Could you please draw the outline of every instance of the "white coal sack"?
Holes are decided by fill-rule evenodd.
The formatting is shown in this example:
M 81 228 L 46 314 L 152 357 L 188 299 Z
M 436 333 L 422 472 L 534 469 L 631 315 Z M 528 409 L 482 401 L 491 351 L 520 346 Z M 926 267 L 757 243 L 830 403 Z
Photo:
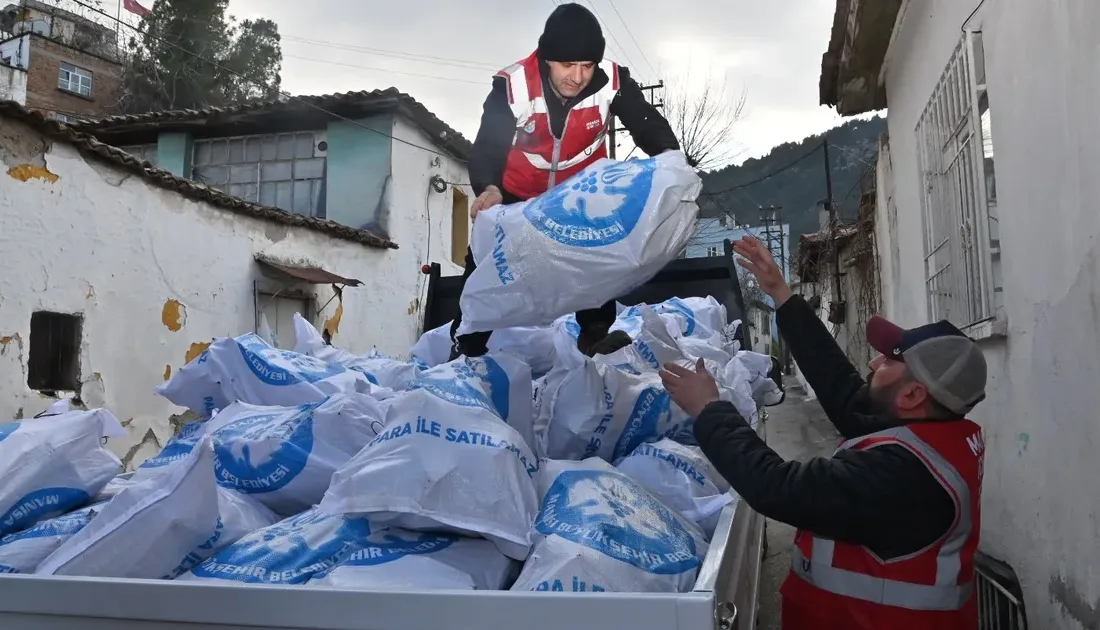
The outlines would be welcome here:
M 208 581 L 224 584 L 304 584 L 316 574 L 325 572 L 368 544 L 371 528 L 366 519 L 327 515 L 314 507 L 301 513 L 249 534 L 223 549 L 176 579 L 183 581 Z
M 474 359 L 462 358 L 424 372 L 409 391 L 398 395 L 390 404 L 384 430 L 333 476 L 331 485 L 319 507 L 329 513 L 369 517 L 376 526 L 423 530 L 444 530 L 492 539 L 504 554 L 522 561 L 530 548 L 530 528 L 538 507 L 534 480 L 539 463 L 523 435 L 511 424 L 521 414 L 520 424 L 531 430 L 531 373 L 520 362 L 501 356 L 487 356 Z M 517 381 L 523 386 L 518 394 L 513 388 Z M 509 373 L 509 364 L 520 372 Z
M 535 527 L 537 536 L 535 545 L 511 591 L 587 592 L 686 592 L 692 588 L 708 546 L 698 528 L 661 502 L 632 479 L 602 460 L 590 459 L 583 461 L 545 461 L 538 480 L 542 501 Z
M 103 504 L 99 503 L 49 519 L 40 521 L 27 529 L 0 537 L 0 573 L 33 573 L 39 565 L 45 559 L 73 535 L 83 529 L 102 508 Z
M 728 483 L 713 467 L 698 447 L 687 446 L 672 440 L 665 439 L 654 443 L 641 444 L 629 455 L 618 462 L 616 468 L 629 476 L 665 504 L 699 526 L 709 540 L 717 525 L 722 509 L 735 500 Z
M 309 585 L 362 590 L 503 590 L 518 568 L 518 563 L 504 555 L 488 540 L 443 533 L 418 532 L 396 529 L 386 529 L 372 534 L 366 546 L 354 552 L 334 567 L 310 580 Z
M 681 253 L 694 231 L 698 210 L 695 201 L 702 188 L 701 181 L 682 153 L 675 150 L 651 158 L 621 161 L 602 159 L 538 197 L 519 204 L 497 206 L 481 212 L 473 226 L 470 246 L 478 268 L 468 277 L 460 299 L 462 314 L 458 334 L 520 326 L 545 326 L 566 313 L 595 308 L 643 284 Z
M 335 471 L 346 463 L 364 446 L 374 438 L 383 425 L 384 413 L 382 405 L 370 396 L 354 393 L 334 395 L 317 402 L 291 407 L 275 407 L 235 403 L 222 410 L 208 425 L 207 432 L 213 439 L 217 481 L 223 486 L 251 496 L 279 514 L 286 516 L 304 511 L 321 500 Z
M 326 344 L 322 336 L 315 327 L 299 314 L 295 313 L 293 317 L 293 324 L 296 338 L 295 351 L 363 374 L 371 384 L 396 391 L 404 391 L 419 373 L 420 369 L 417 365 L 379 356 L 359 356 L 345 350 Z
M 155 579 L 172 577 L 185 560 L 211 538 L 217 528 L 219 517 L 219 496 L 214 478 L 213 451 L 209 438 L 204 438 L 186 458 L 135 481 L 110 500 L 99 514 L 52 553 L 36 570 L 37 574 Z
M 125 437 L 126 431 L 111 413 L 101 408 L 90 411 L 74 411 L 4 424 L 0 424 L 0 536 L 25 529 L 42 520 L 63 514 L 86 504 L 113 478 L 124 470 L 121 461 L 102 445 L 103 437 Z
M 259 405 L 279 405 L 290 406 L 318 402 L 333 394 L 358 392 L 371 393 L 373 388 L 364 374 L 314 357 L 273 347 L 257 335 L 250 333 L 234 338 L 222 338 L 215 341 L 197 358 L 178 370 L 168 381 L 157 388 L 157 393 L 175 404 L 186 407 L 203 417 L 209 417 L 214 409 L 222 409 L 237 401 Z

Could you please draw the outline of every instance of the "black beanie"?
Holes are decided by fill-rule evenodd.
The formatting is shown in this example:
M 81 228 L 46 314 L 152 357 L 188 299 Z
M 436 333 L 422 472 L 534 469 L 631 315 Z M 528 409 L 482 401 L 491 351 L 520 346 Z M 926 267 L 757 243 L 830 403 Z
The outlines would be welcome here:
M 589 10 L 576 3 L 569 3 L 558 6 L 547 19 L 543 32 L 538 42 L 538 57 L 545 61 L 574 62 L 602 62 L 605 49 L 605 40 L 598 20 Z

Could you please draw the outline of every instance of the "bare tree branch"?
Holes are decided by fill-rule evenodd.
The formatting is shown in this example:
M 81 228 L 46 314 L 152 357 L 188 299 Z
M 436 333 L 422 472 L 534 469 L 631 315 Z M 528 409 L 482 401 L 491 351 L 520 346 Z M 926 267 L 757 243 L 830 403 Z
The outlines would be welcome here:
M 742 152 L 736 148 L 732 135 L 734 127 L 743 117 L 747 94 L 744 90 L 736 97 L 731 96 L 725 82 L 707 78 L 701 90 L 691 90 L 690 73 L 670 87 L 664 103 L 665 113 L 690 163 L 700 170 L 710 170 L 727 165 Z

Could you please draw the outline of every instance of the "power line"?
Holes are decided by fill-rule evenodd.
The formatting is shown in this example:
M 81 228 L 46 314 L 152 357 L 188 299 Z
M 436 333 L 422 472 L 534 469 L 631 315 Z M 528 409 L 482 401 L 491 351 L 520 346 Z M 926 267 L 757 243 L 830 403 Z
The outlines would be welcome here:
M 705 192 L 703 193 L 712 196 L 727 193 L 760 183 L 783 172 L 792 168 L 813 155 L 823 147 L 824 143 L 814 146 L 811 150 L 793 161 L 775 170 L 753 180 L 741 183 L 722 190 Z
M 385 72 L 415 77 L 457 82 L 476 85 L 484 87 L 487 81 L 477 81 L 459 78 L 422 74 L 376 67 L 353 64 L 341 62 L 310 58 L 284 54 L 283 57 L 286 58 L 345 67 L 372 71 Z
M 338 42 L 319 40 L 291 35 L 280 35 L 283 40 L 355 52 L 360 52 L 410 61 L 452 66 L 472 70 L 488 70 L 496 72 L 499 68 L 491 64 L 466 60 L 446 58 L 430 55 L 385 49 L 360 46 Z
M 183 52 L 211 66 L 266 90 L 272 88 L 252 78 L 230 69 L 218 63 L 207 59 L 198 54 L 179 45 L 129 24 L 95 7 L 78 0 L 69 0 L 74 3 L 110 19 L 119 24 Z M 461 158 L 405 140 L 372 128 L 358 121 L 342 116 L 315 104 L 304 98 L 279 90 L 278 94 L 288 99 L 295 101 L 340 120 L 403 144 L 443 157 L 448 157 L 463 162 Z
M 621 44 L 615 36 L 614 32 L 610 29 L 610 24 L 602 18 L 591 0 L 586 0 L 593 12 L 596 18 L 603 23 L 606 28 L 607 33 L 618 48 L 620 57 L 624 61 L 626 61 L 629 66 L 634 66 L 633 61 L 626 55 L 626 50 Z
M 635 38 L 631 30 L 619 12 L 613 0 L 608 0 L 609 3 L 617 16 L 622 23 L 628 34 L 652 73 L 656 76 L 658 73 L 648 59 L 644 51 Z

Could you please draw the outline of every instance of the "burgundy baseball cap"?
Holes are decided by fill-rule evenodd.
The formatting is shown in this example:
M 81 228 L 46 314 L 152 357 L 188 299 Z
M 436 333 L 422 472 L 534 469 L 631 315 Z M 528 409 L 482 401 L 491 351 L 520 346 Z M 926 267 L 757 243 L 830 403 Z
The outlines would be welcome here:
M 953 412 L 964 416 L 985 398 L 987 367 L 984 356 L 977 344 L 954 325 L 945 320 L 906 330 L 876 314 L 867 324 L 866 337 L 869 345 L 889 359 L 904 362 L 915 379 L 926 387 L 934 400 Z

